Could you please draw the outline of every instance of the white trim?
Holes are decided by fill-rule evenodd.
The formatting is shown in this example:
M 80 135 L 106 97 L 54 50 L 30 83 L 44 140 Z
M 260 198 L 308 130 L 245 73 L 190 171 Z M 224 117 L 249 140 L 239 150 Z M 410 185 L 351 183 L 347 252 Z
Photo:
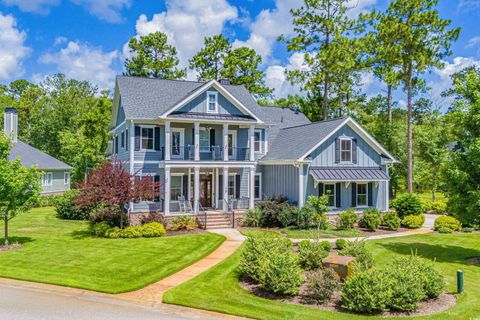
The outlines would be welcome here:
M 229 159 L 236 159 L 237 151 L 236 149 L 237 145 L 237 131 L 235 130 L 228 130 L 227 139 L 228 141 L 228 137 L 231 133 L 232 137 L 232 145 L 228 144 L 227 154 L 229 151 L 231 147 L 232 149 L 232 155 L 228 154 Z
M 262 173 L 260 172 L 256 173 L 255 172 L 255 177 L 259 176 L 259 198 L 256 198 L 254 197 L 255 200 L 262 200 L 263 183 L 262 178 Z M 253 194 L 255 197 L 255 180 L 253 184 L 254 188 Z
M 183 183 L 183 179 L 184 173 L 175 173 L 171 172 L 170 175 L 170 201 L 173 202 L 178 202 L 178 199 L 172 199 L 172 177 L 181 177 L 180 182 L 180 192 L 181 196 L 187 197 L 183 193 L 184 188 Z
M 356 186 L 356 200 L 356 208 L 368 208 L 368 195 L 369 197 L 368 190 L 368 183 L 366 182 L 362 182 L 364 183 L 357 183 Z M 366 194 L 365 192 L 366 200 L 366 204 L 364 205 L 358 205 L 358 195 L 359 197 L 358 189 L 359 185 L 365 185 L 366 187 Z
M 348 183 L 352 182 L 359 183 L 380 182 L 390 181 L 387 179 L 382 179 L 384 180 L 379 179 L 367 180 L 357 180 L 353 179 L 347 180 L 317 180 L 312 174 L 312 176 L 317 183 L 319 182 L 332 183 L 341 182 Z
M 173 135 L 175 132 L 180 133 L 180 147 L 179 145 L 180 151 L 180 155 L 174 155 L 173 152 L 174 147 L 173 146 L 173 141 L 170 141 L 170 146 L 171 144 L 170 151 L 171 159 L 184 159 L 184 138 L 185 128 L 176 128 L 172 127 L 171 129 L 170 127 L 170 139 L 173 139 Z
M 340 125 L 323 139 L 317 143 L 314 147 L 310 148 L 304 155 L 299 158 L 300 161 L 304 161 L 307 156 L 309 155 L 337 132 L 346 124 L 349 124 L 350 128 L 351 128 L 358 134 L 375 150 L 379 153 L 384 154 L 388 157 L 392 159 L 390 162 L 393 163 L 399 162 L 386 150 L 370 135 L 355 121 L 350 117 L 346 118 Z
M 109 132 L 107 133 L 111 134 L 113 133 L 122 126 L 126 123 L 126 120 L 125 120 L 122 122 L 114 128 L 109 130 Z
M 258 163 L 264 165 L 288 165 L 286 164 L 294 165 L 298 163 L 298 161 L 294 160 L 260 160 L 262 159 L 258 160 Z M 306 163 L 307 163 L 307 161 L 303 161 Z
M 339 150 L 340 152 L 340 156 L 339 163 L 342 164 L 353 164 L 353 138 L 345 136 L 342 136 L 338 138 L 340 141 L 340 146 Z M 345 141 L 349 141 L 350 143 L 350 160 L 348 161 L 343 161 L 342 158 L 342 151 L 348 151 L 342 149 L 342 142 Z
M 218 91 L 213 91 L 210 90 L 206 91 L 206 113 L 218 113 Z M 214 110 L 210 110 L 210 95 L 216 96 L 214 101 L 215 103 L 215 108 Z
M 331 196 L 330 195 L 326 193 L 326 186 L 333 186 L 333 202 L 334 202 L 333 206 L 329 206 L 327 207 L 331 209 L 335 209 L 337 208 L 336 205 L 337 196 L 336 191 L 336 183 L 324 183 L 323 186 L 324 190 L 323 194 L 329 196 Z
M 64 185 L 70 185 L 70 173 L 69 171 L 65 171 L 64 174 Z
M 254 131 L 254 144 L 253 146 L 255 154 L 265 154 L 264 141 L 262 141 L 262 129 L 259 129 L 255 128 Z M 255 150 L 255 135 L 258 131 L 259 135 L 260 133 L 259 138 L 259 144 L 260 150 L 258 151 Z
M 246 113 L 251 116 L 259 123 L 264 123 L 260 119 L 239 101 L 229 92 L 217 81 L 213 79 L 205 84 L 201 87 L 196 90 L 196 92 L 182 100 L 174 106 L 159 116 L 164 119 L 168 116 L 168 115 L 177 110 L 200 95 L 208 89 L 208 88 L 213 87 L 219 92 L 228 100 L 237 107 Z
M 245 162 L 233 162 L 229 161 L 227 162 L 221 161 L 205 162 L 201 162 L 201 164 L 197 161 L 198 162 L 192 161 L 169 161 L 164 164 L 164 167 L 177 168 L 186 168 L 198 166 L 200 165 L 203 168 L 225 168 L 223 167 L 231 168 L 246 168 L 255 167 L 255 163 L 250 163 L 246 164 Z M 163 160 L 160 165 L 164 163 Z
M 140 125 L 139 123 L 138 127 L 140 127 L 140 137 L 139 135 L 140 141 L 140 152 L 155 152 L 159 150 L 155 150 L 155 125 Z M 150 129 L 152 129 L 152 138 L 153 136 L 152 143 L 152 149 L 144 149 L 143 146 L 143 136 L 142 131 L 143 133 L 143 128 Z
M 53 172 L 44 172 L 44 175 L 42 177 L 42 186 L 45 187 L 53 186 Z M 50 179 L 48 178 L 49 176 L 50 178 Z
M 210 131 L 212 129 L 207 129 L 207 127 L 204 127 L 200 126 L 199 128 L 199 152 L 202 153 L 209 153 L 211 152 L 210 147 L 211 146 Z M 201 138 L 200 140 L 201 134 L 200 134 L 202 131 L 206 131 L 207 133 L 208 140 L 207 149 L 202 150 L 201 143 Z

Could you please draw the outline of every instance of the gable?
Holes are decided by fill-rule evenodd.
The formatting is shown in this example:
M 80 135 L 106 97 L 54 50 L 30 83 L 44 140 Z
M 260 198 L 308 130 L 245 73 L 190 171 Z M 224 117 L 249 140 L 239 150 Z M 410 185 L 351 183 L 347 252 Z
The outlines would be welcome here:
M 248 115 L 240 110 L 221 93 L 217 90 L 211 87 L 186 104 L 182 107 L 175 111 L 175 113 L 207 113 L 207 94 L 210 92 L 214 92 L 217 94 L 217 98 L 218 112 L 215 114 L 228 115 L 236 115 L 234 116 L 243 115 Z

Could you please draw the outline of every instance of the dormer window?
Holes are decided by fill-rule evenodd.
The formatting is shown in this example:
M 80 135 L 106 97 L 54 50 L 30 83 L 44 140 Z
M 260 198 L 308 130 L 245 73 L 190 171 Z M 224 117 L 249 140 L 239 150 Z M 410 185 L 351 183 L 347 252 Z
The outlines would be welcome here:
M 218 113 L 218 93 L 215 91 L 207 91 L 207 112 L 210 113 Z
M 340 141 L 340 159 L 342 163 L 351 163 L 352 161 L 352 140 L 349 138 L 341 138 Z

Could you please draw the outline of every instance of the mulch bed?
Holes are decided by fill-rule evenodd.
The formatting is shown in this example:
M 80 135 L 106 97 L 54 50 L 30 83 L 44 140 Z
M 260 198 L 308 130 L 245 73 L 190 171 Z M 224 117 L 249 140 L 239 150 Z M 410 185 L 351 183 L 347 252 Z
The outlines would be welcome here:
M 469 258 L 466 260 L 468 264 L 480 265 L 480 257 L 473 257 Z
M 307 290 L 305 282 L 300 288 L 299 295 L 292 297 L 288 297 L 275 295 L 264 290 L 260 285 L 243 278 L 240 281 L 240 285 L 243 289 L 256 296 L 285 303 L 298 305 L 329 311 L 333 311 L 352 314 L 354 313 L 341 307 L 341 298 L 338 292 L 334 294 L 330 300 L 322 304 L 320 304 L 306 296 Z M 390 317 L 426 316 L 442 312 L 455 305 L 456 301 L 455 295 L 446 293 L 442 293 L 438 298 L 420 302 L 420 306 L 416 311 L 410 312 L 392 312 L 394 311 L 383 312 L 377 315 L 387 318 Z
M 14 250 L 18 250 L 23 248 L 23 246 L 19 244 L 14 244 L 6 246 L 4 245 L 0 246 L 0 252 Z
M 373 232 L 363 228 L 356 228 L 363 234 L 359 237 L 369 237 L 373 236 L 391 234 L 398 233 L 408 231 L 413 229 L 404 228 L 400 228 L 397 230 L 393 231 L 386 228 L 382 226 L 381 226 L 375 231 L 373 231 Z
M 172 236 L 190 234 L 199 234 L 208 233 L 203 229 L 196 228 L 198 229 L 190 230 L 181 230 L 175 231 L 167 230 L 165 237 L 166 236 Z

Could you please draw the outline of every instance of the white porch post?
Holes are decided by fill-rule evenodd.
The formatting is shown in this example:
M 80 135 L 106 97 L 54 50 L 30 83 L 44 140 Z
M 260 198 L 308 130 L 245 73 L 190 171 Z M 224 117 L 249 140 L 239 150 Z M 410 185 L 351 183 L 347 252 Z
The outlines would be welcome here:
M 215 168 L 214 171 L 214 180 L 215 198 L 215 208 L 218 208 L 219 206 L 218 202 L 219 200 L 219 196 L 220 192 L 223 192 L 223 190 L 219 190 L 219 172 L 218 168 Z
M 188 168 L 188 172 L 187 185 L 187 195 L 186 200 L 189 201 L 190 201 L 192 197 L 191 192 L 191 168 Z
M 385 211 L 389 211 L 389 180 L 388 180 L 386 181 L 385 182 Z M 389 170 L 388 165 L 385 165 L 386 169 L 386 173 L 388 177 L 389 174 Z
M 229 158 L 228 153 L 228 146 L 229 148 L 228 141 L 228 129 L 229 125 L 227 124 L 223 124 L 223 155 L 224 161 L 228 161 Z
M 224 167 L 223 170 L 223 191 L 222 189 L 223 195 L 223 210 L 224 212 L 228 212 L 228 204 L 227 206 L 228 198 L 228 185 L 229 171 L 228 167 Z
M 254 145 L 255 141 L 254 137 L 255 127 L 256 126 L 252 125 L 249 128 L 249 159 L 250 161 L 254 161 L 255 159 L 255 150 Z
M 255 192 L 255 169 L 254 167 L 250 167 L 249 170 L 249 209 L 253 209 L 254 208 Z
M 194 125 L 194 159 L 195 161 L 199 161 L 200 159 L 200 139 L 199 135 L 200 129 L 200 124 L 199 122 L 195 122 Z
M 167 215 L 170 213 L 170 209 L 171 189 L 171 168 L 167 166 L 165 168 L 165 188 L 164 207 L 164 214 Z
M 304 181 L 304 175 L 303 164 L 300 164 L 299 169 L 299 173 L 298 171 L 299 177 L 299 189 L 298 187 L 299 194 L 298 205 L 301 209 L 304 205 L 305 201 L 305 193 L 304 186 L 305 188 Z
M 170 160 L 171 154 L 171 136 L 170 125 L 170 121 L 166 121 L 165 124 L 165 160 Z
M 134 173 L 135 168 L 134 163 L 135 142 L 135 128 L 133 120 L 130 120 L 129 127 L 129 171 L 132 176 Z M 129 202 L 129 210 L 132 211 L 134 206 L 133 202 Z
M 195 165 L 194 170 L 194 213 L 197 214 L 199 213 L 199 208 L 198 203 L 199 205 L 200 186 L 200 167 Z

